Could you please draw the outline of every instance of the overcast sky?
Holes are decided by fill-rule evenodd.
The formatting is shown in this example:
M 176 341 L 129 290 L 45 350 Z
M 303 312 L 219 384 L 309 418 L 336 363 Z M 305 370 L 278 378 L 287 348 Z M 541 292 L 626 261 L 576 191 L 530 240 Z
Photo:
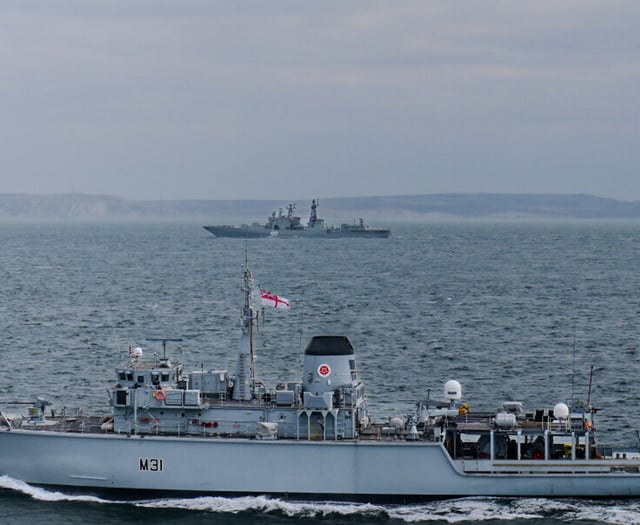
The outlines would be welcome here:
M 0 15 L 0 193 L 100 193 L 135 199 L 267 199 L 418 194 L 448 192 L 527 192 L 580 193 L 640 201 L 640 1 L 549 0 L 338 1 L 90 0 L 1 0 Z

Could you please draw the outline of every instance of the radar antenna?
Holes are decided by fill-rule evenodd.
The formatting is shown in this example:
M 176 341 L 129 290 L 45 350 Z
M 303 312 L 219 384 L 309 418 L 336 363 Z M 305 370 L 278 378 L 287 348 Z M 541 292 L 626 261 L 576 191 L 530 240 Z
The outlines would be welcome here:
M 163 337 L 159 338 L 146 338 L 147 341 L 156 342 L 162 342 L 163 351 L 163 355 L 161 359 L 162 362 L 167 362 L 168 360 L 166 349 L 167 347 L 167 342 L 180 342 L 184 340 L 181 338 L 166 338 Z
M 592 386 L 594 370 L 594 365 L 592 364 L 590 368 L 589 382 L 588 386 L 587 403 L 588 410 L 591 406 L 591 402 Z

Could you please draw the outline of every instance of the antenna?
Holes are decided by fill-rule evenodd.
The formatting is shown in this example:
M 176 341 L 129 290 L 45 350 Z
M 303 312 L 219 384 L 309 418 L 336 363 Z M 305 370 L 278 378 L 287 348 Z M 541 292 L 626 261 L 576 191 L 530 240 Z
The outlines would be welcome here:
M 304 305 L 303 301 L 300 301 L 300 309 L 299 330 L 299 350 L 302 351 L 302 345 L 303 329 Z
M 163 361 L 167 361 L 166 347 L 166 343 L 169 342 L 180 342 L 184 340 L 181 338 L 146 338 L 147 341 L 158 342 L 162 342 L 163 352 L 162 362 Z
M 574 320 L 573 344 L 572 368 L 571 394 L 571 398 L 572 402 L 575 401 L 575 386 L 576 364 L 576 340 L 577 324 L 577 320 Z
M 110 312 L 107 313 L 109 323 L 111 326 L 113 334 L 114 342 L 116 348 L 117 350 L 120 346 L 120 342 L 118 338 L 116 329 L 115 324 L 113 321 L 113 318 Z
M 587 400 L 587 408 L 589 408 L 591 404 L 592 383 L 594 370 L 594 366 L 592 363 L 590 370 L 589 382 Z
M 298 359 L 299 367 L 303 366 L 301 361 L 303 354 L 302 340 L 304 327 L 303 323 L 304 309 L 304 301 L 300 301 L 300 309 L 299 332 L 299 344 Z

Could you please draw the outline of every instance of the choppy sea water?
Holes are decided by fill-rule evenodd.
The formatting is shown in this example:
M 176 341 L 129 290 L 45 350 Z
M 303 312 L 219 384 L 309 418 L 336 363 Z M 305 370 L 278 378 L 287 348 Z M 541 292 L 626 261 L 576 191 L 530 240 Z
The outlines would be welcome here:
M 299 379 L 304 346 L 312 334 L 348 334 L 356 349 L 359 368 L 368 390 L 370 410 L 377 420 L 410 410 L 417 399 L 441 397 L 444 381 L 454 378 L 463 384 L 464 399 L 474 408 L 491 408 L 509 400 L 523 401 L 528 409 L 588 395 L 589 371 L 594 368 L 590 400 L 600 408 L 597 423 L 601 441 L 636 442 L 640 419 L 637 402 L 640 291 L 640 223 L 559 222 L 513 223 L 439 223 L 395 226 L 391 240 L 251 240 L 215 239 L 197 224 L 38 224 L 0 223 L 0 309 L 4 373 L 0 375 L 0 396 L 7 401 L 28 401 L 39 395 L 51 400 L 57 408 L 82 406 L 99 413 L 106 412 L 106 389 L 113 381 L 113 368 L 124 359 L 128 344 L 141 346 L 148 352 L 160 351 L 146 337 L 181 337 L 184 341 L 169 348 L 192 367 L 233 369 L 240 301 L 241 267 L 247 258 L 257 284 L 289 298 L 293 306 L 290 312 L 269 312 L 260 328 L 258 374 L 265 383 Z M 501 498 L 459 499 L 404 506 L 290 501 L 263 497 L 174 499 L 122 502 L 48 491 L 0 476 L 0 520 L 4 523 L 130 523 L 148 521 L 159 523 L 292 523 L 314 519 L 341 523 L 392 522 L 548 524 L 565 523 L 640 523 L 640 500 L 572 500 Z

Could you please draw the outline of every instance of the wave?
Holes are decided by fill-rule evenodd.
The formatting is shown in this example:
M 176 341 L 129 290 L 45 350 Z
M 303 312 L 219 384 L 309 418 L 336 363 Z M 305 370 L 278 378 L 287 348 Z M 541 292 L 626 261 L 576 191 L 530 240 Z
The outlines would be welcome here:
M 249 496 L 232 498 L 212 496 L 192 498 L 155 500 L 134 503 L 138 506 L 153 508 L 166 508 L 192 510 L 234 514 L 243 513 L 265 513 L 279 515 L 294 518 L 329 518 L 339 516 L 345 517 L 352 516 L 374 518 L 384 518 L 388 516 L 384 506 L 365 503 L 354 503 L 325 501 L 319 502 L 292 501 L 264 496 Z
M 640 525 L 640 500 L 591 500 L 536 498 L 487 498 L 483 497 L 440 500 L 420 504 L 398 505 L 385 505 L 328 501 L 294 501 L 262 496 L 227 497 L 207 496 L 188 498 L 163 498 L 133 501 L 111 500 L 88 495 L 69 494 L 33 486 L 7 476 L 0 476 L 0 488 L 22 493 L 38 501 L 51 502 L 61 501 L 83 503 L 129 505 L 136 508 L 165 509 L 204 512 L 215 514 L 266 514 L 295 519 L 345 519 L 383 521 L 396 521 L 406 523 L 470 523 L 496 521 L 507 522 L 531 522 L 579 523 L 587 521 L 611 525 Z
M 64 501 L 75 502 L 98 503 L 114 503 L 108 500 L 88 495 L 72 495 L 57 491 L 54 491 L 30 485 L 24 482 L 2 474 L 0 477 L 0 488 L 11 490 L 25 494 L 37 500 L 49 502 Z

